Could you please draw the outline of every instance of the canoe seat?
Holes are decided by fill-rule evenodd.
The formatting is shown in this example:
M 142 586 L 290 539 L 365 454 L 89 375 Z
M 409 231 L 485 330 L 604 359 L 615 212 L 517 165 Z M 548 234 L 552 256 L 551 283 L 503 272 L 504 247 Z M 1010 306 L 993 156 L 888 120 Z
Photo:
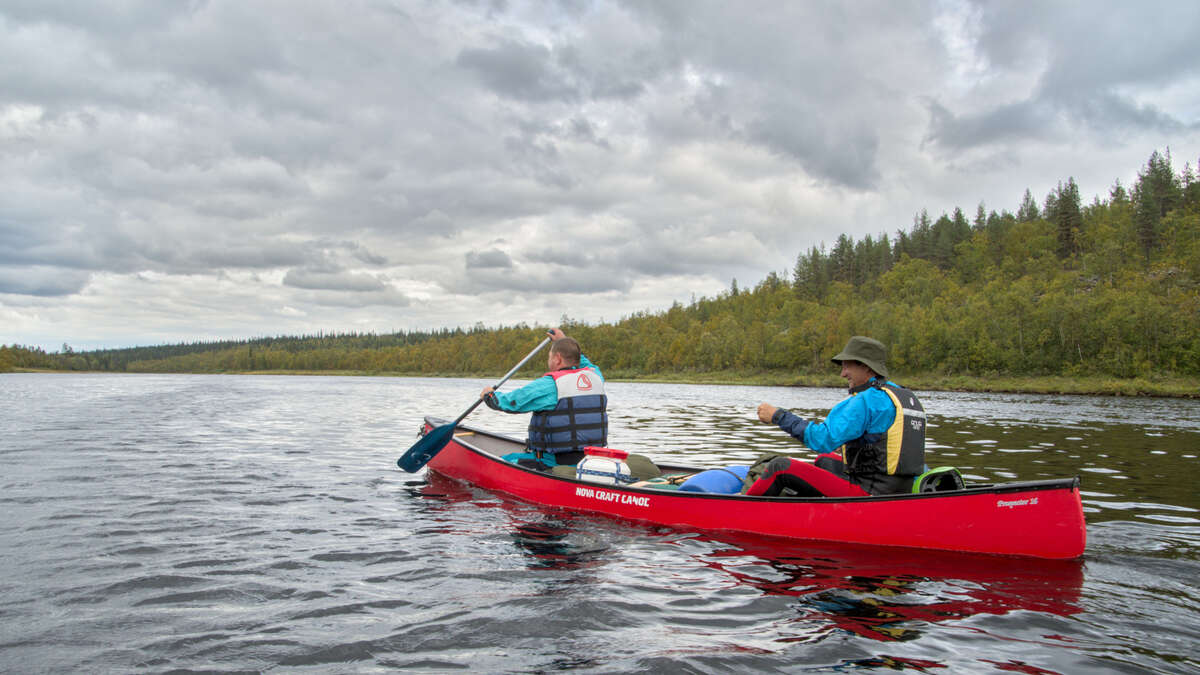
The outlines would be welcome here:
M 939 492 L 964 489 L 964 481 L 959 471 L 954 467 L 942 466 L 927 471 L 914 478 L 912 485 L 911 493 Z
M 662 471 L 653 462 L 649 457 L 637 454 L 630 454 L 625 461 L 630 468 L 633 477 L 639 480 L 646 480 L 657 477 L 662 475 Z

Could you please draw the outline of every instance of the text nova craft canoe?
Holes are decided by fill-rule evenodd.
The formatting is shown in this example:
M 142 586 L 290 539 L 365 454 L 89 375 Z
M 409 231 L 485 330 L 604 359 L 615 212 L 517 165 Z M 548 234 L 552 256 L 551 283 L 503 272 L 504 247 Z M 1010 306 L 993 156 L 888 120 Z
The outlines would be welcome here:
M 460 425 L 447 445 L 427 463 L 429 469 L 441 475 L 538 504 L 679 528 L 714 532 L 730 531 L 788 538 L 1055 559 L 1073 559 L 1082 555 L 1087 541 L 1078 477 L 996 484 L 968 484 L 965 489 L 942 492 L 842 498 L 769 497 L 679 491 L 669 488 L 602 485 L 526 469 L 500 459 L 506 454 L 524 451 L 523 440 Z M 699 473 L 703 468 L 658 463 L 665 476 Z M 423 433 L 446 422 L 426 416 Z

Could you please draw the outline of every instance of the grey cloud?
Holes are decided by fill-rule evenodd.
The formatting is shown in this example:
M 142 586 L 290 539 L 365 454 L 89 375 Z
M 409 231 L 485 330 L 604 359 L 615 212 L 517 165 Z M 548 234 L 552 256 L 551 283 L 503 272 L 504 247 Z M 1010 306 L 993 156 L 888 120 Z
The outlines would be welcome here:
M 526 294 L 587 294 L 611 292 L 628 292 L 632 284 L 630 276 L 615 270 L 596 267 L 581 269 L 546 265 L 534 266 L 530 265 L 511 268 L 468 268 L 465 275 L 451 279 L 443 285 L 452 292 L 470 295 L 511 292 Z
M 78 293 L 87 285 L 91 278 L 91 274 L 83 271 L 65 271 L 58 268 L 42 266 L 0 266 L 0 293 L 46 297 L 66 296 Z
M 509 136 L 504 142 L 504 146 L 515 167 L 520 167 L 523 173 L 544 185 L 562 190 L 568 190 L 577 183 L 571 172 L 565 165 L 553 140 L 538 138 Z
M 1097 4 L 1021 2 L 1001 3 L 972 0 L 968 3 L 978 14 L 980 28 L 977 47 L 993 67 L 1007 69 L 1031 68 L 1044 64 L 1043 87 L 1094 90 L 1114 83 L 1165 82 L 1200 73 L 1200 44 L 1194 39 L 1200 28 L 1200 5 L 1191 2 L 1138 4 L 1121 3 Z
M 578 116 L 571 119 L 569 125 L 569 131 L 570 135 L 573 139 L 580 140 L 592 143 L 607 150 L 611 150 L 612 146 L 607 140 L 599 136 L 596 129 L 586 117 Z
M 1188 127 L 1200 129 L 1200 117 L 1188 124 L 1166 113 L 1154 105 L 1140 105 L 1128 97 L 1106 92 L 1099 92 L 1089 96 L 1062 101 L 1062 107 L 1071 113 L 1073 117 L 1093 128 L 1101 130 L 1139 128 L 1169 133 L 1180 132 Z
M 215 219 L 220 219 L 232 221 L 246 221 L 262 217 L 263 213 L 263 205 L 259 200 L 249 201 L 217 197 L 197 204 L 194 209 L 197 214 Z
M 1200 128 L 1200 115 L 1183 119 L 1158 105 L 1138 101 L 1134 93 L 1143 86 L 1174 81 L 1200 81 L 1200 8 L 1196 3 L 1159 8 L 1137 4 L 1106 6 L 1102 11 L 1093 5 L 1062 3 L 972 3 L 979 15 L 980 32 L 975 47 L 993 70 L 991 75 L 1040 73 L 1035 87 L 1027 97 L 958 113 L 941 100 L 931 103 L 926 140 L 950 151 L 1002 142 L 1037 141 L 1071 137 L 1078 131 L 1106 138 L 1138 130 L 1155 133 L 1171 133 Z
M 449 237 L 458 233 L 459 229 L 451 217 L 438 209 L 432 209 L 412 219 L 408 224 L 416 231 L 433 234 L 443 237 Z M 441 200 L 432 199 L 433 203 Z
M 600 100 L 632 100 L 646 93 L 646 82 L 658 76 L 662 65 L 657 58 L 645 53 L 628 54 L 600 46 L 601 53 L 588 53 L 574 44 L 552 47 L 504 38 L 494 46 L 465 48 L 458 55 L 455 62 L 458 67 L 476 74 L 491 91 L 504 98 L 530 103 L 575 103 L 585 99 Z M 591 35 L 583 35 L 585 42 L 596 38 Z
M 467 264 L 463 274 L 449 277 L 441 283 L 450 291 L 463 294 L 502 292 L 552 295 L 556 294 L 629 293 L 637 279 L 667 279 L 681 275 L 702 276 L 716 273 L 720 277 L 732 277 L 757 272 L 766 249 L 754 236 L 744 232 L 717 229 L 706 233 L 679 226 L 659 227 L 646 225 L 632 239 L 608 240 L 601 234 L 591 239 L 586 246 L 532 246 L 510 265 L 483 266 Z
M 396 308 L 403 307 L 409 307 L 412 303 L 410 298 L 393 288 L 389 286 L 374 290 L 361 290 L 350 293 L 339 290 L 323 289 L 313 289 L 301 299 L 319 306 L 346 309 L 352 309 L 379 306 Z
M 577 97 L 577 92 L 567 76 L 557 67 L 551 51 L 544 46 L 506 41 L 492 48 L 466 48 L 458 55 L 457 64 L 461 67 L 477 73 L 485 84 L 499 95 L 510 98 L 535 102 L 554 100 L 571 100 Z
M 556 57 L 557 64 L 573 74 L 573 79 L 579 82 L 585 94 L 596 100 L 614 99 L 619 100 L 632 100 L 646 93 L 646 82 L 655 79 L 661 72 L 661 65 L 656 58 L 645 52 L 639 54 L 607 53 L 601 58 L 596 58 L 596 54 L 586 54 L 577 46 L 567 46 L 557 50 Z
M 352 267 L 346 261 L 357 261 L 366 263 L 372 266 L 379 267 L 388 265 L 388 259 L 384 256 L 376 253 L 359 242 L 351 240 L 342 240 L 327 238 L 323 238 L 307 242 L 297 247 L 305 253 L 309 261 L 308 268 L 320 268 L 324 271 L 339 271 L 343 266 Z
M 119 233 L 107 231 L 102 225 L 95 232 L 89 227 L 74 223 L 66 225 L 35 220 L 26 222 L 5 224 L 0 230 L 0 265 L 51 267 L 93 271 L 106 270 L 127 271 L 131 260 L 135 257 L 130 251 L 125 238 Z
M 904 30 L 921 25 L 928 13 L 919 7 L 837 5 L 821 7 L 796 3 L 757 12 L 720 4 L 658 3 L 637 8 L 655 21 L 666 47 L 675 54 L 668 79 L 682 104 L 672 110 L 673 101 L 664 100 L 649 111 L 649 128 L 663 144 L 678 145 L 721 138 L 765 149 L 792 162 L 823 183 L 870 191 L 879 185 L 881 136 L 889 133 L 887 107 L 905 105 L 901 96 L 906 84 L 891 75 L 902 72 L 912 44 L 898 50 Z M 852 51 L 838 34 L 870 25 L 873 40 L 856 42 Z M 820 30 L 803 31 L 804 26 L 821 26 Z
M 533 248 L 524 254 L 525 259 L 531 262 L 546 263 L 562 266 L 568 268 L 584 268 L 594 266 L 597 262 L 597 256 L 589 252 L 573 248 L 565 248 L 554 246 Z
M 467 268 L 511 268 L 513 265 L 512 261 L 508 254 L 498 249 L 489 249 L 481 252 L 471 251 L 466 254 L 465 260 Z
M 358 260 L 373 266 L 384 266 L 388 264 L 388 259 L 384 256 L 376 254 L 358 245 L 354 245 L 351 249 L 353 257 Z
M 751 234 L 732 230 L 701 235 L 683 227 L 654 228 L 648 226 L 642 236 L 619 247 L 614 256 L 624 267 L 650 277 L 665 277 L 683 274 L 690 275 L 729 272 L 739 269 L 754 269 L 761 266 L 761 259 L 769 250 Z
M 863 125 L 839 125 L 830 120 L 826 112 L 818 108 L 805 106 L 801 108 L 778 107 L 748 125 L 748 138 L 772 150 L 794 158 L 814 176 L 856 189 L 871 189 L 880 178 L 876 163 L 879 140 L 876 132 Z
M 1058 122 L 1050 108 L 1029 101 L 997 107 L 982 113 L 971 115 L 956 115 L 936 101 L 929 103 L 930 122 L 925 140 L 947 149 L 963 149 L 979 145 L 1009 141 L 1031 140 L 1054 134 L 1057 130 Z
M 191 267 L 197 271 L 206 271 L 218 269 L 251 269 L 264 270 L 302 264 L 311 258 L 312 254 L 308 247 L 289 242 L 260 241 L 253 244 L 231 244 L 227 246 L 202 246 L 184 253 L 182 260 L 171 260 L 171 266 Z
M 35 262 L 30 252 L 53 243 L 53 238 L 48 236 L 44 224 L 40 222 L 18 222 L 19 215 L 13 214 L 11 221 L 5 214 L 0 213 L 0 265 L 7 264 L 24 264 Z
M 376 276 L 358 273 L 346 272 L 330 272 L 317 270 L 299 269 L 293 269 L 288 271 L 283 280 L 284 285 L 302 289 L 343 291 L 354 292 L 376 292 L 385 290 L 388 286 Z
M 41 0 L 7 0 L 0 10 L 0 15 L 5 15 L 22 23 L 38 24 L 49 23 L 89 30 L 101 29 L 105 32 L 127 33 L 148 28 L 165 26 L 181 15 L 193 11 L 188 3 L 163 3 L 156 0 L 133 0 L 117 4 L 87 3 L 76 5 L 72 3 L 48 2 Z
M 6 243 L 0 256 L 0 264 L 15 264 L 53 266 L 63 270 L 104 271 L 127 273 L 149 270 L 180 274 L 210 273 L 225 269 L 246 269 L 265 270 L 311 263 L 324 260 L 339 248 L 328 243 L 303 243 L 255 235 L 236 237 L 200 232 L 169 233 L 157 232 L 148 224 L 145 229 L 107 230 L 100 226 L 56 227 L 41 231 L 31 226 L 12 228 L 13 236 L 0 236 Z M 350 257 L 370 260 L 374 255 L 355 244 L 349 244 Z
M 193 316 L 199 326 L 250 325 L 220 319 L 253 295 L 323 328 L 344 321 L 387 328 L 504 321 L 497 294 L 523 294 L 529 307 L 576 305 L 610 317 L 670 302 L 677 285 L 753 280 L 831 235 L 904 227 L 912 211 L 1018 197 L 1027 185 L 1042 191 L 1096 156 L 1115 157 L 1114 144 L 1147 144 L 1141 156 L 1166 137 L 1180 155 L 1195 156 L 1200 4 L 1182 1 L 1162 4 L 990 2 L 728 3 L 679 0 L 570 3 L 210 2 L 9 0 L 0 4 L 0 269 L 8 303 L 30 303 L 82 326 L 128 324 L 126 290 L 137 272 L 150 272 L 138 291 L 162 301 L 154 316 Z M 1102 179 L 1125 178 L 1134 166 L 1126 161 Z M 276 332 L 273 314 L 253 330 Z
M 1140 106 L 1127 98 L 1104 92 L 1093 92 L 1075 98 L 1056 95 L 1045 95 L 995 107 L 976 113 L 956 114 L 937 101 L 929 102 L 929 126 L 924 140 L 947 150 L 958 150 L 998 143 L 1044 141 L 1070 136 L 1070 126 L 1079 125 L 1101 134 L 1117 129 L 1141 128 L 1169 133 L 1182 130 L 1187 126 L 1152 106 Z M 1199 121 L 1191 127 L 1200 127 Z

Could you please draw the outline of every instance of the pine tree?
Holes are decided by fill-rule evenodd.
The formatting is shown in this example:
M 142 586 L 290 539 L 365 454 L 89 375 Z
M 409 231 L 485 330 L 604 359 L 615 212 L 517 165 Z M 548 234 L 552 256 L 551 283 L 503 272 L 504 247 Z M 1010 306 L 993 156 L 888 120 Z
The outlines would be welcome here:
M 1133 191 L 1134 221 L 1138 239 L 1148 263 L 1153 252 L 1159 245 L 1159 224 L 1165 215 L 1177 206 L 1180 201 L 1181 191 L 1179 183 L 1171 168 L 1169 151 L 1165 157 L 1154 151 L 1143 170 L 1139 172 L 1139 177 Z
M 853 283 L 855 275 L 854 245 L 852 241 L 846 234 L 842 232 L 830 253 L 831 275 L 834 280 Z
M 798 297 L 810 300 L 819 300 L 823 299 L 829 283 L 829 276 L 827 259 L 824 252 L 824 244 L 820 248 L 812 246 L 807 254 L 803 253 L 798 255 L 793 274 L 793 286 Z
M 1029 222 L 1038 219 L 1040 216 L 1037 205 L 1033 198 L 1031 191 L 1027 188 L 1024 194 L 1021 206 L 1019 207 L 1016 218 L 1020 222 Z
M 1110 190 L 1110 200 L 1112 204 L 1117 205 L 1128 203 L 1129 197 L 1127 192 L 1118 178 Z
M 1083 218 L 1078 187 L 1072 176 L 1065 186 L 1061 181 L 1055 190 L 1048 195 L 1044 213 L 1046 219 L 1055 226 L 1057 241 L 1057 255 L 1064 260 L 1079 252 L 1079 233 L 1082 228 Z

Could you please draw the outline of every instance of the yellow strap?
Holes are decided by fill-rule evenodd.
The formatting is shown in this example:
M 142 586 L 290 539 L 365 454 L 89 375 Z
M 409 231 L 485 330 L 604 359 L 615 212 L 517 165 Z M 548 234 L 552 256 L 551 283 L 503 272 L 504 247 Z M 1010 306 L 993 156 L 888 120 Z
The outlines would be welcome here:
M 899 465 L 903 435 L 904 408 L 896 395 L 888 387 L 881 387 L 881 390 L 888 394 L 895 406 L 896 410 L 895 418 L 892 424 L 886 432 L 887 440 L 887 475 L 895 475 Z

